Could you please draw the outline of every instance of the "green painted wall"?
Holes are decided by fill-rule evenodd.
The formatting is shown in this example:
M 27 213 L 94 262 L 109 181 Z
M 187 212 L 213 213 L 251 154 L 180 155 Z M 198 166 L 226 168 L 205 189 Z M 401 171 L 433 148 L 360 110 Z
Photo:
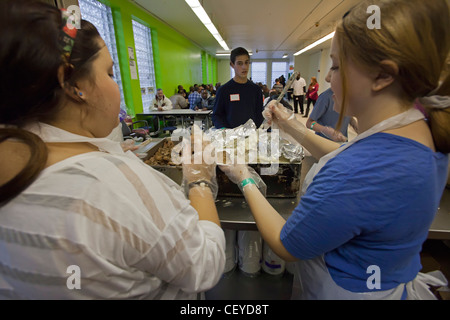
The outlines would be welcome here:
M 143 111 L 139 80 L 132 80 L 129 66 L 128 47 L 135 47 L 131 20 L 133 19 L 151 28 L 152 32 L 152 43 L 153 49 L 156 86 L 163 89 L 167 97 L 172 96 L 176 91 L 178 85 L 182 85 L 187 89 L 195 83 L 213 83 L 217 81 L 217 73 L 213 72 L 209 75 L 202 73 L 202 67 L 203 63 L 202 54 L 210 61 L 210 70 L 217 69 L 217 61 L 215 57 L 211 56 L 182 35 L 177 32 L 145 11 L 131 3 L 121 0 L 98 0 L 111 7 L 113 14 L 121 73 L 125 99 L 129 112 L 134 115 Z M 137 68 L 139 74 L 139 64 Z
M 201 60 L 202 78 L 201 83 L 206 83 L 207 81 L 207 56 L 206 52 L 202 51 L 201 54 Z
M 215 85 L 217 81 L 217 59 L 213 56 L 203 51 L 202 51 L 201 55 L 202 71 L 202 83 L 205 84 L 211 84 Z

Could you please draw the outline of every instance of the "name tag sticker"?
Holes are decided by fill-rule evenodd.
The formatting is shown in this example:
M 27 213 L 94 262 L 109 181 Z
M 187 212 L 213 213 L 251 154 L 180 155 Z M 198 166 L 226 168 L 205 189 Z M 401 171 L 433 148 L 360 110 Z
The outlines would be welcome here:
M 230 101 L 240 101 L 240 95 L 238 94 L 231 94 L 230 97 Z

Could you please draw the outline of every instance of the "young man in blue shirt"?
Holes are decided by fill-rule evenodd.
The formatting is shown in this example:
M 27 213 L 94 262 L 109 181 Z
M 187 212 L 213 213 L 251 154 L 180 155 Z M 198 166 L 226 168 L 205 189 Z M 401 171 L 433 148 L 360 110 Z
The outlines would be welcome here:
M 230 56 L 230 65 L 235 71 L 235 77 L 220 87 L 217 93 L 213 110 L 212 120 L 215 128 L 235 128 L 245 123 L 251 118 L 258 128 L 264 120 L 262 115 L 263 109 L 263 97 L 262 90 L 255 84 L 248 80 L 247 76 L 249 71 L 250 61 L 250 57 L 248 51 L 241 47 L 233 49 Z

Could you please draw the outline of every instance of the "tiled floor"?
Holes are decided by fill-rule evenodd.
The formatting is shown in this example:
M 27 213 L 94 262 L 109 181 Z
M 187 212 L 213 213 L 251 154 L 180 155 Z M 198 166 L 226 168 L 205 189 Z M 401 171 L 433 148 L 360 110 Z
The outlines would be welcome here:
M 255 277 L 248 277 L 237 268 L 223 277 L 216 286 L 205 294 L 207 300 L 286 300 L 290 299 L 292 287 L 293 276 L 285 270 L 283 276 L 273 276 L 268 274 L 261 270 L 260 274 Z M 450 247 L 440 240 L 427 240 L 424 244 L 421 256 L 421 262 L 423 267 L 421 271 L 425 273 L 430 271 L 439 270 L 443 272 L 447 279 L 450 279 Z M 450 292 L 435 292 L 436 295 L 439 300 L 450 300 Z
M 261 271 L 259 275 L 255 277 L 250 277 L 246 275 L 237 268 L 234 271 L 225 276 L 220 280 L 219 284 L 205 294 L 207 300 L 289 300 L 291 295 L 293 277 L 290 273 L 286 272 L 281 276 L 273 276 Z

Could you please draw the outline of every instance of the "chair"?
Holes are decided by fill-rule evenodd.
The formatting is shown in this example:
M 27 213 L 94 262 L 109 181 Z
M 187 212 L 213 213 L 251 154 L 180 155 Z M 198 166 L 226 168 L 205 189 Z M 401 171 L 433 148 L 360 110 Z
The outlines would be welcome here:
M 150 127 L 147 121 L 145 120 L 139 120 L 132 122 L 131 126 L 131 130 L 130 128 L 125 121 L 121 120 L 122 126 L 122 131 L 124 138 L 125 139 L 129 138 L 128 139 L 136 137 L 142 137 L 145 141 L 148 135 L 151 135 L 150 131 Z M 141 127 L 134 129 L 134 125 L 138 123 L 143 123 L 145 127 Z

